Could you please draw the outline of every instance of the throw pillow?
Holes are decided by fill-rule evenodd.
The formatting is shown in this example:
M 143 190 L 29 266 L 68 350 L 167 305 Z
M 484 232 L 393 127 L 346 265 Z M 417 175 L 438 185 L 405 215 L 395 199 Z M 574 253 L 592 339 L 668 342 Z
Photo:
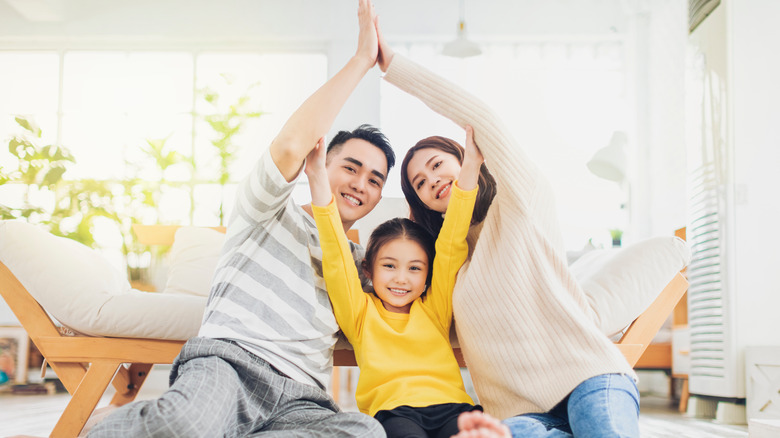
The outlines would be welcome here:
M 81 333 L 98 336 L 131 337 L 185 340 L 197 334 L 205 305 L 205 298 L 141 292 L 131 288 L 125 276 L 116 269 L 98 252 L 70 239 L 55 236 L 35 226 L 19 221 L 0 221 L 0 261 L 7 266 L 27 290 L 49 314 L 66 327 Z
M 684 241 L 676 237 L 655 237 L 615 250 L 594 250 L 586 253 L 570 266 L 571 271 L 583 289 L 595 314 L 596 322 L 604 334 L 611 336 L 621 331 L 642 313 L 655 299 L 672 278 L 690 262 L 690 250 Z
M 225 238 L 225 234 L 215 230 L 207 228 L 186 226 L 180 228 L 176 231 L 169 258 L 170 265 L 165 289 L 165 293 L 191 295 L 207 297 L 209 293 L 213 277 Z

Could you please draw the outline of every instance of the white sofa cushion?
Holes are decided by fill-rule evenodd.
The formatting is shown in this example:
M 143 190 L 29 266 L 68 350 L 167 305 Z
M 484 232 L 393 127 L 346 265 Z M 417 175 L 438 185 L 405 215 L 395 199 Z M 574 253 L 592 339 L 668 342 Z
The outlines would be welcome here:
M 43 308 L 63 325 L 81 333 L 98 336 L 150 338 L 184 340 L 196 335 L 199 329 L 206 300 L 202 297 L 143 292 L 131 289 L 126 277 L 117 270 L 98 252 L 72 240 L 55 236 L 35 226 L 19 221 L 0 221 L 0 260 L 8 267 Z
M 679 238 L 670 236 L 650 238 L 620 249 L 588 251 L 570 266 L 571 271 L 584 291 L 595 314 L 596 323 L 604 334 L 611 336 L 621 331 L 649 307 L 663 289 L 690 261 L 690 251 L 686 243 Z
M 164 291 L 166 293 L 191 295 L 207 297 L 209 293 L 211 284 L 225 238 L 225 234 L 209 228 L 186 226 L 180 228 L 176 231 L 169 258 L 169 268 L 167 281 Z

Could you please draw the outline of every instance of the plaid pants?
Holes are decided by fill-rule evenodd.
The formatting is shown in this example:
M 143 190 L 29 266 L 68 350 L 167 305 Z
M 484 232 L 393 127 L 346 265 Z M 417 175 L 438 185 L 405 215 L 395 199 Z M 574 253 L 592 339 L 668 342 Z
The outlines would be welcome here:
M 377 421 L 365 414 L 340 412 L 331 397 L 321 389 L 295 381 L 281 374 L 263 360 L 230 342 L 203 338 L 193 338 L 186 343 L 174 363 L 171 375 L 171 387 L 159 399 L 133 402 L 116 410 L 89 431 L 88 437 L 289 437 L 385 437 L 384 431 Z

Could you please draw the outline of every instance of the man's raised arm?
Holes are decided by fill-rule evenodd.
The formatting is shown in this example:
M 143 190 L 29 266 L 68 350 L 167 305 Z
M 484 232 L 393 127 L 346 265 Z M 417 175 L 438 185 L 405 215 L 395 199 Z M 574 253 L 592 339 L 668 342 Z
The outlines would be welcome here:
M 305 101 L 288 120 L 270 146 L 271 157 L 286 180 L 291 181 L 297 176 L 305 158 L 314 147 L 318 140 L 326 135 L 337 115 L 350 95 L 367 72 L 375 65 L 378 52 L 378 43 L 375 25 L 375 13 L 371 0 L 358 0 L 359 37 L 357 52 L 338 73 L 330 79 Z

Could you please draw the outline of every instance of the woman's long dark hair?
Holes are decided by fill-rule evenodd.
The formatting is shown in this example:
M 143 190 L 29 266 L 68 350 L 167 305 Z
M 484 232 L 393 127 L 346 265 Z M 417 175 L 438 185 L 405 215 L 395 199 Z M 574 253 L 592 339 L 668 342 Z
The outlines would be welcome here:
M 461 145 L 449 138 L 438 136 L 433 136 L 421 140 L 408 151 L 404 158 L 400 169 L 402 190 L 410 207 L 411 217 L 414 221 L 420 224 L 434 236 L 438 236 L 443 222 L 442 214 L 430 209 L 421 201 L 408 178 L 408 165 L 411 159 L 417 151 L 430 148 L 439 150 L 445 153 L 455 156 L 462 166 L 465 150 Z M 496 182 L 483 162 L 481 166 L 478 181 L 479 190 L 472 217 L 471 225 L 482 222 L 485 218 L 492 201 L 496 194 Z

